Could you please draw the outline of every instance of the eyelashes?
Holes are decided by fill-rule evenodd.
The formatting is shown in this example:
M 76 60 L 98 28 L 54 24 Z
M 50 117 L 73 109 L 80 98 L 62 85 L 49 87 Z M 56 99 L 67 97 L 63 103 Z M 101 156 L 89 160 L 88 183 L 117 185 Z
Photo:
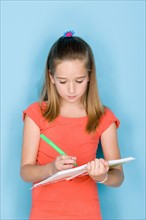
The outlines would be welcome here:
M 60 81 L 60 84 L 64 84 L 68 82 L 66 81 Z M 83 80 L 81 81 L 77 81 L 79 80 L 75 81 L 75 82 L 80 84 L 81 82 L 82 84 Z
M 82 83 L 83 81 L 84 80 L 80 81 L 75 81 L 78 83 Z
M 68 81 L 60 81 L 59 80 L 60 84 L 64 84 Z

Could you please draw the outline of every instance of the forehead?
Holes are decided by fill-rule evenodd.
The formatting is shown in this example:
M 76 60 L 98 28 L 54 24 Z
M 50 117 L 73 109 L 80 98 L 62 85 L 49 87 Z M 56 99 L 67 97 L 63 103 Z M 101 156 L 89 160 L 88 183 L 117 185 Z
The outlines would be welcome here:
M 55 75 L 59 76 L 60 77 L 64 77 L 73 76 L 78 77 L 82 75 L 85 75 L 87 73 L 87 69 L 85 63 L 85 61 L 84 60 L 80 60 L 76 59 L 78 60 L 66 60 L 62 61 L 58 64 L 57 65 L 55 71 Z

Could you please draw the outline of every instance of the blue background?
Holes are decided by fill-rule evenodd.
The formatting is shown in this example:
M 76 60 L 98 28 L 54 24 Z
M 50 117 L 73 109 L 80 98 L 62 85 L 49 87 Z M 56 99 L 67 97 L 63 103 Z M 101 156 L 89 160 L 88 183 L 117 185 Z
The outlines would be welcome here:
M 1 128 L 1 185 L 2 189 L 1 196 L 2 214 L 1 219 L 28 219 L 31 203 L 31 191 L 29 190 L 30 184 L 22 181 L 19 174 L 21 155 L 22 133 L 23 129 L 22 112 L 27 106 L 38 99 L 43 77 L 47 55 L 52 44 L 67 30 L 74 30 L 76 34 L 86 40 L 92 47 L 96 62 L 98 83 L 101 98 L 103 103 L 112 109 L 121 122 L 121 126 L 118 130 L 119 142 L 122 157 L 134 156 L 136 160 L 124 166 L 125 178 L 123 185 L 119 188 L 110 188 L 99 184 L 99 189 L 103 219 L 132 220 L 136 219 L 140 220 L 145 219 L 145 110 L 145 5 L 145 1 L 1 1 L 1 55 L 1 90 L 2 94 L 1 99 L 2 109 Z

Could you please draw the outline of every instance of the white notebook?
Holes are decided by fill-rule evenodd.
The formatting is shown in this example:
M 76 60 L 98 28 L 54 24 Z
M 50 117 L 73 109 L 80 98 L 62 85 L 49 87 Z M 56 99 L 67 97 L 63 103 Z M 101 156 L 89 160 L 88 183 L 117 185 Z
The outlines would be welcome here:
M 78 176 L 83 175 L 87 175 L 87 164 L 84 165 L 80 166 L 70 169 L 65 170 L 58 172 L 55 174 L 40 182 L 33 185 L 34 186 L 30 189 L 32 189 L 45 184 L 54 183 L 60 181 L 65 180 L 67 181 L 72 179 Z M 109 162 L 109 166 L 112 167 L 117 166 L 122 164 L 127 163 L 135 159 L 136 158 L 131 157 L 120 159 L 107 161 Z

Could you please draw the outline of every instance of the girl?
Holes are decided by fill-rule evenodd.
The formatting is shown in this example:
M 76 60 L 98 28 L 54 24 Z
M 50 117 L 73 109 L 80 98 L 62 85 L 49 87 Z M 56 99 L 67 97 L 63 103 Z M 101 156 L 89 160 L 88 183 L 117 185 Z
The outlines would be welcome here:
M 116 129 L 119 125 L 119 121 L 109 108 L 103 106 L 98 95 L 94 59 L 91 48 L 83 39 L 73 36 L 73 32 L 67 32 L 65 35 L 57 40 L 52 47 L 49 53 L 46 66 L 46 73 L 44 85 L 42 90 L 40 102 L 33 103 L 23 112 L 24 126 L 24 131 L 22 155 L 21 170 L 21 175 L 24 181 L 36 183 L 43 180 L 59 171 L 67 169 L 73 168 L 75 163 L 82 165 L 88 163 L 87 169 L 88 175 L 77 177 L 69 181 L 62 181 L 57 183 L 49 184 L 36 188 L 32 189 L 32 207 L 30 215 L 30 219 L 45 220 L 71 219 L 102 220 L 96 183 L 102 183 L 106 185 L 115 187 L 120 186 L 123 180 L 123 171 L 121 166 L 116 167 L 109 169 L 107 160 L 120 159 L 120 154 L 117 141 Z M 60 155 L 39 137 L 42 133 L 57 144 L 67 155 Z M 99 140 L 101 141 L 104 157 L 104 159 L 96 159 L 96 153 Z

